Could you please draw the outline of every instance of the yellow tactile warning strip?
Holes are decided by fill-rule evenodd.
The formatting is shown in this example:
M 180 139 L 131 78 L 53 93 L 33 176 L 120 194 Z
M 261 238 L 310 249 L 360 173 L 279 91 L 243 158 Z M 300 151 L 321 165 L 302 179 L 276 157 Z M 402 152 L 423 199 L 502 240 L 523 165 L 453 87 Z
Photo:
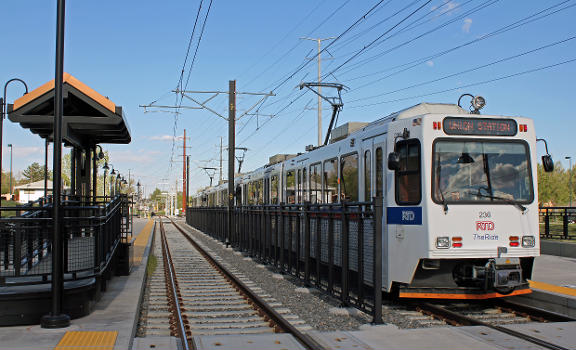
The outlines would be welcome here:
M 61 340 L 53 350 L 113 350 L 118 333 L 117 331 L 70 331 L 65 333 Z
M 534 281 L 530 281 L 530 287 L 535 289 L 539 289 L 549 291 L 560 294 L 568 295 L 572 296 L 576 296 L 576 289 L 571 288 L 567 287 L 558 286 L 542 282 Z
M 67 73 L 63 73 L 63 82 L 71 85 L 107 109 L 114 113 L 116 105 L 111 101 L 71 75 Z M 50 91 L 54 88 L 55 82 L 52 80 L 37 88 L 14 101 L 13 108 L 14 111 Z
M 154 221 L 150 218 L 147 223 L 143 229 L 138 234 L 133 244 L 134 248 L 134 265 L 138 265 L 141 263 L 143 255 L 151 233 L 154 226 Z

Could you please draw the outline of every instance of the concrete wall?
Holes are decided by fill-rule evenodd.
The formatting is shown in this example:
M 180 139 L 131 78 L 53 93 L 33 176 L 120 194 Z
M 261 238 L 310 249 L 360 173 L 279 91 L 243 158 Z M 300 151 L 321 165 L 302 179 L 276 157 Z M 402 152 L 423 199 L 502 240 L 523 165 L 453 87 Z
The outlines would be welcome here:
M 574 243 L 568 242 L 563 242 L 548 240 L 541 240 L 541 253 L 543 254 L 559 256 L 572 258 L 576 258 L 576 240 Z

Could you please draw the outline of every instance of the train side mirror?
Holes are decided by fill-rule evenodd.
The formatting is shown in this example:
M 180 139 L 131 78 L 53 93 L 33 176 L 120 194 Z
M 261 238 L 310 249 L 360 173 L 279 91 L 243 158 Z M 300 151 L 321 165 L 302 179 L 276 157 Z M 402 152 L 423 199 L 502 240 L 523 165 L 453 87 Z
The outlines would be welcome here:
M 552 172 L 554 169 L 554 163 L 551 156 L 549 155 L 546 155 L 542 156 L 542 164 L 545 171 L 546 172 Z
M 400 156 L 398 152 L 390 152 L 388 156 L 388 169 L 391 170 L 398 171 L 400 168 Z

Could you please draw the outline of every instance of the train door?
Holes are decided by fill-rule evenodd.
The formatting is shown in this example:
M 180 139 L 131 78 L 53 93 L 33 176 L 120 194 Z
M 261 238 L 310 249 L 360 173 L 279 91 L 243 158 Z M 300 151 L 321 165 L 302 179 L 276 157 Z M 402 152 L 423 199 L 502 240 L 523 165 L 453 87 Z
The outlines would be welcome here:
M 399 121 L 394 129 L 389 128 L 388 151 L 385 155 L 385 169 L 387 185 L 386 202 L 386 222 L 389 232 L 388 239 L 389 279 L 394 282 L 410 284 L 422 253 L 422 247 L 427 245 L 427 241 L 423 231 L 422 180 L 422 146 L 420 140 L 414 136 L 414 130 L 409 130 L 409 121 Z M 393 152 L 395 153 L 388 163 L 388 156 Z
M 382 221 L 382 281 L 383 289 L 389 291 L 391 285 L 389 269 L 390 269 L 389 236 L 389 228 L 386 222 L 387 193 L 386 172 L 385 161 L 387 152 L 386 135 L 381 135 L 368 141 L 372 143 L 363 149 L 366 151 L 371 150 L 370 156 L 372 160 L 370 181 L 371 181 L 370 191 L 372 197 L 382 198 L 382 205 L 383 209 L 382 213 L 382 217 L 374 219 Z

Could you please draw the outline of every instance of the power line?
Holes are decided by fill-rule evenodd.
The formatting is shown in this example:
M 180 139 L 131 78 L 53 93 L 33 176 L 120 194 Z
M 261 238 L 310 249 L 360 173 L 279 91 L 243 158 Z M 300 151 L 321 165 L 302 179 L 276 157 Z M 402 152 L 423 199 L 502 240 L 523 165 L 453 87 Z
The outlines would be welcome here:
M 372 61 L 409 44 L 449 25 L 459 20 L 464 17 L 468 16 L 473 13 L 477 12 L 487 7 L 492 5 L 501 0 L 488 0 L 474 8 L 463 14 L 448 21 L 447 21 L 440 25 L 401 43 L 378 54 L 355 63 L 343 74 L 345 74 L 360 67 L 363 67 L 365 63 Z M 392 36 L 386 38 L 374 46 L 375 47 L 385 42 L 389 39 L 395 35 L 390 35 Z M 328 74 L 332 74 L 335 70 Z
M 473 83 L 464 85 L 457 87 L 434 92 L 430 93 L 417 95 L 408 97 L 368 104 L 349 107 L 352 108 L 358 108 L 378 105 L 402 101 L 423 97 L 435 95 L 443 93 L 457 90 L 474 86 L 482 85 L 498 81 L 503 80 L 536 72 L 575 62 L 576 62 L 576 57 L 565 61 L 545 66 L 543 66 L 520 72 L 503 76 L 488 80 Z
M 213 0 L 210 0 L 210 1 L 202 26 L 200 34 L 195 50 L 193 58 L 188 71 L 188 75 L 186 81 L 186 83 L 183 90 L 187 89 L 190 78 L 192 71 L 197 55 L 200 44 L 204 33 L 207 20 L 212 4 Z
M 552 12 L 541 15 L 543 13 L 573 0 L 566 0 L 530 15 L 512 23 L 504 26 L 496 30 L 472 40 L 442 51 L 418 59 L 369 74 L 364 75 L 349 79 L 346 81 L 351 81 L 374 76 L 374 75 L 387 72 L 398 68 L 407 67 L 405 68 L 369 82 L 356 88 L 356 90 L 360 89 L 396 75 L 416 67 L 425 62 L 445 55 L 468 46 L 510 31 L 539 20 L 576 6 L 576 4 L 570 5 Z
M 450 78 L 478 70 L 501 63 L 530 54 L 549 48 L 565 43 L 572 40 L 576 39 L 576 36 L 573 36 L 566 39 L 548 44 L 537 48 L 504 58 L 494 61 L 455 73 L 443 76 L 442 77 L 411 85 L 406 87 L 386 92 L 379 94 L 350 101 L 350 103 L 371 99 L 383 96 L 388 95 L 418 87 Z
M 407 20 L 419 11 L 433 0 L 428 0 L 423 4 L 400 21 L 386 31 L 371 42 L 367 45 L 366 45 L 356 53 L 341 64 L 330 72 L 325 75 L 328 76 L 333 74 L 345 65 L 360 55 L 387 34 L 389 33 L 402 23 Z M 421 0 L 417 0 L 408 6 L 410 6 L 420 1 Z M 396 13 L 397 14 L 404 10 L 406 7 Z
M 326 50 L 346 34 L 355 27 L 362 21 L 372 12 L 385 1 L 381 0 L 375 5 L 367 12 L 357 20 L 343 32 L 339 35 L 329 44 L 320 52 L 322 53 L 326 51 Z M 291 74 L 280 83 L 273 89 L 271 91 L 273 92 L 282 86 L 308 65 L 312 61 L 307 61 L 299 67 Z

